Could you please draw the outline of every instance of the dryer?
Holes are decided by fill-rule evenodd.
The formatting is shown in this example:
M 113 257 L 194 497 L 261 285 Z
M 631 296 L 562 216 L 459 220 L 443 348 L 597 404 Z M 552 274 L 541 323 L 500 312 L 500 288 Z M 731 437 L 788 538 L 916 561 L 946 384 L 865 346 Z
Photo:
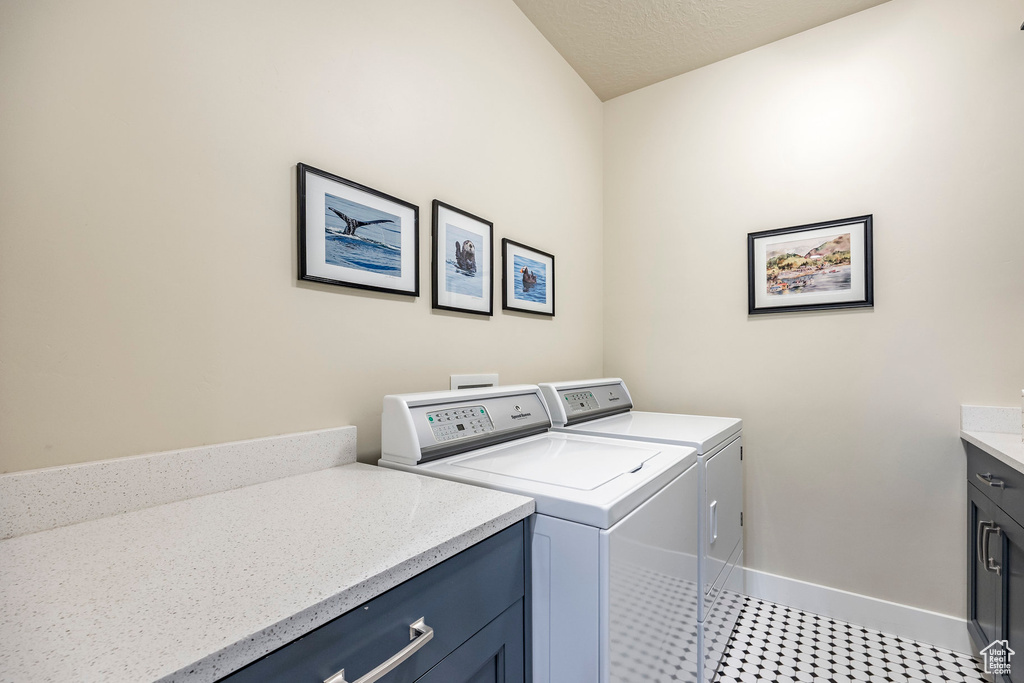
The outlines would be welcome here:
M 539 384 L 555 430 L 570 434 L 610 437 L 637 444 L 668 444 L 695 448 L 698 456 L 698 483 L 699 514 L 696 520 L 699 552 L 697 629 L 702 653 L 700 671 L 702 680 L 710 681 L 714 676 L 742 606 L 743 582 L 742 421 L 736 418 L 717 417 L 636 411 L 625 382 L 617 377 L 579 381 Z
M 549 431 L 550 421 L 538 386 L 516 386 L 385 396 L 382 417 L 382 456 L 378 465 L 531 496 L 536 502 L 536 514 L 531 518 L 532 670 L 534 683 L 630 683 L 666 679 L 666 671 L 681 681 L 698 682 L 700 659 L 697 630 L 698 476 L 696 449 L 672 444 L 632 443 L 605 437 Z

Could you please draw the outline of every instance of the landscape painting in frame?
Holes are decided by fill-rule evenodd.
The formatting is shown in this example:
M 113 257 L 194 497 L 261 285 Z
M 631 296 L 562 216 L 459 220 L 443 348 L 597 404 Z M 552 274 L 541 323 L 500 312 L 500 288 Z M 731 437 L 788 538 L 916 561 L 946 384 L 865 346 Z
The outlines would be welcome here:
M 402 200 L 315 168 L 299 163 L 298 170 L 299 279 L 324 283 L 414 296 L 418 296 L 418 207 Z
M 493 226 L 491 222 L 435 199 L 433 205 L 432 240 L 433 245 L 432 272 L 433 308 L 491 316 L 493 312 Z
M 554 256 L 508 239 L 502 239 L 503 289 L 503 308 L 507 310 L 516 310 L 554 316 Z
M 873 306 L 872 227 L 872 215 L 752 233 L 748 234 L 748 313 L 753 314 Z

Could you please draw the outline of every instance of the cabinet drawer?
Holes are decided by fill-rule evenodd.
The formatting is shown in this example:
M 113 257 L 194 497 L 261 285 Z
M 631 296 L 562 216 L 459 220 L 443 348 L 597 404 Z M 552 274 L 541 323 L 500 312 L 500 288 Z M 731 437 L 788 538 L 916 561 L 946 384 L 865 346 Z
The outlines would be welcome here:
M 266 683 L 271 682 L 320 683 L 343 668 L 348 681 L 356 680 L 410 644 L 410 625 L 421 618 L 435 631 L 431 640 L 381 680 L 390 683 L 411 683 L 525 595 L 525 524 L 519 522 L 341 616 L 223 679 L 231 683 Z
M 519 601 L 467 641 L 415 683 L 523 683 L 526 679 L 526 663 L 524 653 L 524 601 Z
M 965 443 L 968 461 L 968 480 L 1013 518 L 1019 522 L 1024 522 L 1024 474 L 1007 465 L 969 443 Z M 986 483 L 987 478 L 994 482 L 1001 482 L 1003 486 L 996 486 Z

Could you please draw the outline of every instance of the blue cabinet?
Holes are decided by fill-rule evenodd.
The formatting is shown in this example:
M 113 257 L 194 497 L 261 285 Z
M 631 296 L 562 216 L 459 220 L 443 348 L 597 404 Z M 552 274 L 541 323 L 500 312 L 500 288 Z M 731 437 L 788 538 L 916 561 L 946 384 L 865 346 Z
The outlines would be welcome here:
M 982 651 L 995 641 L 1007 641 L 1008 647 L 1018 653 L 1018 659 L 1011 660 L 1011 673 L 995 676 L 996 683 L 1024 683 L 1024 666 L 1020 665 L 1019 653 L 1024 652 L 1024 524 L 1024 474 L 996 459 L 972 445 L 967 443 L 968 483 L 968 629 L 977 648 Z
M 527 618 L 529 555 L 526 523 L 519 522 L 322 626 L 221 680 L 226 683 L 322 683 L 344 668 L 347 683 L 352 683 L 413 644 L 424 630 L 410 628 L 420 623 L 433 631 L 430 639 L 379 680 L 383 683 L 524 683 L 528 681 Z
M 524 646 L 524 603 L 520 601 L 494 620 L 417 680 L 417 683 L 509 683 L 526 681 L 526 664 Z

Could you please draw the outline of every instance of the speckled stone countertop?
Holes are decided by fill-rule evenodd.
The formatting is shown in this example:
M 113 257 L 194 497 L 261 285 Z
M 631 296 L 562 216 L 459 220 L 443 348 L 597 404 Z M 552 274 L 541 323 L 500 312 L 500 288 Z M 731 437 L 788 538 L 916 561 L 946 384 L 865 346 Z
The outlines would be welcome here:
M 350 464 L 0 541 L 0 681 L 126 681 L 215 681 L 534 512 L 534 502 L 529 498 L 361 464 Z
M 1024 446 L 1021 427 L 1022 417 L 1020 408 L 963 405 L 961 409 L 961 427 L 960 436 L 964 441 L 973 445 L 1020 472 L 1024 473 Z
M 961 438 L 977 447 L 1020 472 L 1024 474 L 1024 447 L 1020 434 L 1015 434 L 996 432 L 981 432 L 961 431 Z

